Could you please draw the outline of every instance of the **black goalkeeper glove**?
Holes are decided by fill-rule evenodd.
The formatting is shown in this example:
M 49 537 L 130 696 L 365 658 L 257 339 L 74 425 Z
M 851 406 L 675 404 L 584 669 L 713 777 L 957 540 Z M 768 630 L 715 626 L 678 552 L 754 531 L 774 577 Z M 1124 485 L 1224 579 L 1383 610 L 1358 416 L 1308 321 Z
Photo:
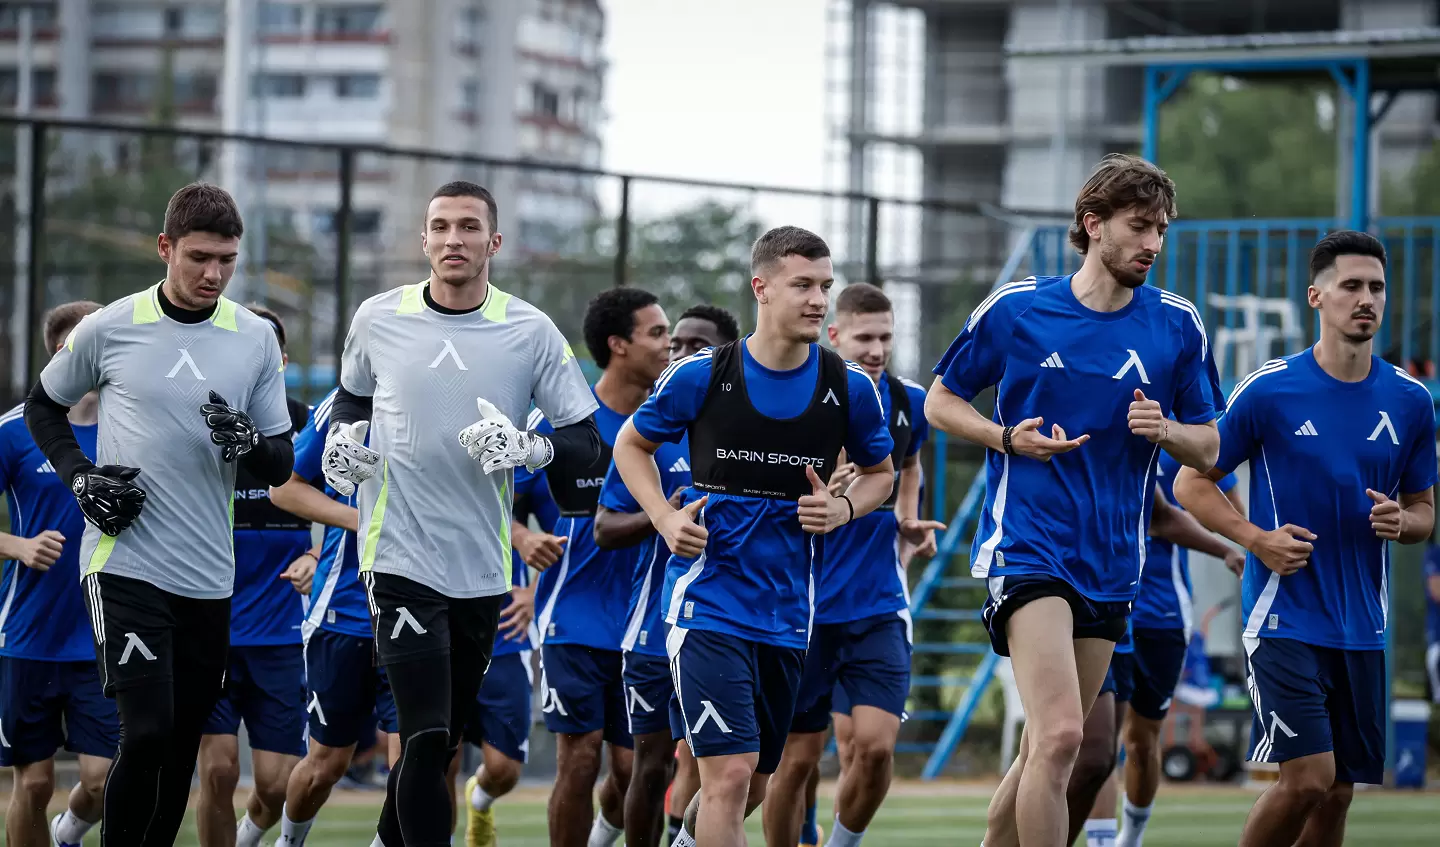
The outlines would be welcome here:
M 200 410 L 211 433 L 211 441 L 222 447 L 222 461 L 232 462 L 249 452 L 258 444 L 260 435 L 251 418 L 244 412 L 231 407 L 221 395 L 211 389 L 209 393 L 209 403 L 202 406 Z
M 117 536 L 132 524 L 142 511 L 147 493 L 133 482 L 141 469 L 116 465 L 92 466 L 75 474 L 70 486 L 86 519 L 106 535 Z

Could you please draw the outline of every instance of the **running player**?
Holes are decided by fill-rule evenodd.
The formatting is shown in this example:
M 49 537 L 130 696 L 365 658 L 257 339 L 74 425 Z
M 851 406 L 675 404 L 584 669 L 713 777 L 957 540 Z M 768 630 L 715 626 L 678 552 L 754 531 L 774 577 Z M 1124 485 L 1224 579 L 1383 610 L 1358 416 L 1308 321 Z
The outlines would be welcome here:
M 675 754 L 676 740 L 671 724 L 671 704 L 674 690 L 665 653 L 661 611 L 665 567 L 670 555 L 642 510 L 630 495 L 612 462 L 605 476 L 594 526 L 595 541 L 602 550 L 628 550 L 633 572 L 626 625 L 622 643 L 625 698 L 630 732 L 635 739 L 633 773 L 625 799 L 625 842 L 628 847 L 653 847 L 661 843 L 664 799 Z M 733 316 L 716 306 L 701 305 L 690 308 L 682 315 L 670 337 L 669 358 L 672 364 L 705 349 L 737 340 L 739 328 Z M 663 488 L 672 505 L 678 508 L 691 480 L 688 444 L 684 438 L 677 444 L 662 444 L 655 457 Z M 683 809 L 698 788 L 698 773 L 694 773 L 693 758 L 685 757 L 687 773 L 674 775 L 684 797 L 677 800 Z M 669 844 L 678 833 L 680 821 L 671 822 L 675 830 L 663 843 Z
M 520 465 L 535 470 L 555 462 L 558 470 L 591 465 L 599 452 L 594 398 L 568 345 L 548 317 L 529 304 L 494 287 L 489 280 L 490 260 L 501 248 L 496 202 L 487 190 L 471 183 L 453 182 L 438 188 L 428 205 L 421 242 L 433 271 L 427 280 L 382 293 L 362 302 L 352 322 L 341 363 L 341 386 L 331 410 L 332 423 L 322 460 L 326 480 L 342 494 L 357 489 L 363 534 L 360 549 L 380 663 L 388 674 L 396 704 L 402 745 L 399 763 L 391 771 L 375 843 L 419 847 L 448 844 L 452 793 L 443 781 L 461 740 L 461 727 L 480 689 L 510 581 L 512 469 Z M 516 429 L 512 421 L 522 420 L 534 401 L 557 430 L 550 437 Z
M 101 815 L 105 776 L 120 739 L 115 705 L 103 695 L 79 581 L 78 554 L 85 521 L 70 491 L 28 432 L 18 407 L 0 417 L 0 486 L 6 490 L 11 533 L 0 533 L 0 558 L 6 560 L 0 586 L 6 599 L 0 614 L 0 713 L 4 731 L 0 743 L 0 767 L 14 768 L 11 796 L 5 819 L 6 842 L 15 847 L 76 847 Z M 42 334 L 46 348 L 56 353 L 79 320 L 102 307 L 96 302 L 71 302 L 52 309 L 42 320 Z M 70 791 L 67 810 L 51 820 L 47 838 L 46 811 L 55 789 L 53 754 L 62 746 L 79 757 L 79 783 Z M 71 408 L 69 418 L 75 437 L 88 457 L 95 457 L 98 399 L 92 391 Z
M 1373 340 L 1386 308 L 1386 252 L 1381 242 L 1367 233 L 1340 230 L 1321 239 L 1311 253 L 1308 302 L 1319 314 L 1320 340 L 1308 350 L 1269 362 L 1236 385 L 1221 423 L 1221 451 L 1214 469 L 1204 476 L 1185 467 L 1175 483 L 1176 498 L 1207 527 L 1239 543 L 1250 552 L 1242 583 L 1243 640 L 1249 663 L 1249 687 L 1254 706 L 1251 761 L 1279 762 L 1279 780 L 1258 799 L 1240 836 L 1240 846 L 1341 844 L 1354 783 L 1380 784 L 1384 774 L 1389 542 L 1421 543 L 1433 532 L 1436 475 L 1434 400 L 1423 384 L 1375 355 Z M 1234 510 L 1212 481 L 1250 462 L 1250 521 Z
M 631 597 L 630 576 L 634 569 L 634 549 L 601 550 L 594 539 L 593 521 L 615 437 L 626 419 L 637 410 L 668 363 L 669 321 L 653 294 L 634 288 L 616 288 L 599 293 L 587 307 L 584 323 L 585 344 L 602 373 L 593 390 L 599 405 L 596 418 L 603 444 L 598 460 L 589 466 L 554 469 L 543 474 L 562 515 L 558 531 L 570 539 L 561 564 L 542 573 L 537 584 L 538 623 L 542 641 L 542 689 L 546 727 L 557 734 L 557 779 L 549 801 L 550 842 L 561 847 L 613 844 L 623 832 L 624 805 L 631 774 L 633 740 L 627 725 L 622 653 L 627 621 L 620 613 Z M 600 788 L 600 813 L 592 819 L 592 799 L 605 743 L 609 745 L 610 774 Z M 550 429 L 539 412 L 531 417 L 532 427 L 544 433 Z
M 888 792 L 895 745 L 909 691 L 912 634 L 908 586 L 897 554 L 901 535 L 928 552 L 935 547 L 935 531 L 945 525 L 919 518 L 919 452 L 927 436 L 923 388 L 887 372 L 894 336 L 893 307 L 881 288 L 865 283 L 847 284 L 835 301 L 836 318 L 828 332 L 833 347 L 845 360 L 859 364 L 877 386 L 893 445 L 892 460 L 899 472 L 894 489 L 881 508 L 828 536 L 816 580 L 814 630 L 809 643 L 799 695 L 780 766 L 769 786 L 764 810 L 766 841 L 774 847 L 795 845 L 800 835 L 806 786 L 823 753 L 835 686 L 844 687 L 851 712 L 851 766 L 840 783 L 835 802 L 837 812 L 828 844 L 838 847 L 857 846 Z
M 938 365 L 926 408 L 932 426 L 986 447 L 987 496 L 972 554 L 972 575 L 989 580 L 990 595 L 983 613 L 996 653 L 1011 657 L 1027 720 L 1025 742 L 991 803 L 985 844 L 1064 844 L 1067 828 L 1065 787 L 1082 740 L 1082 725 L 1104 679 L 1114 644 L 1123 636 L 1144 555 L 1146 518 L 1153 500 L 1155 456 L 1162 448 L 1186 464 L 1209 469 L 1218 450 L 1213 398 L 1214 369 L 1200 315 L 1186 299 L 1143 285 L 1174 211 L 1174 185 L 1161 170 L 1139 158 L 1116 154 L 1103 159 L 1077 198 L 1070 240 L 1085 258 L 1074 276 L 1034 278 L 1001 286 L 976 309 Z M 998 386 L 994 421 L 985 419 L 968 402 L 990 386 Z
M 300 627 L 304 612 L 301 587 L 307 592 L 317 556 L 313 555 L 310 522 L 272 504 L 268 488 L 242 466 L 236 473 L 235 537 L 236 585 L 231 611 L 231 647 L 225 688 L 204 729 L 199 756 L 200 790 L 195 817 L 200 840 L 209 847 L 258 847 L 262 835 L 280 819 L 290 772 L 305 753 L 305 676 Z M 245 815 L 236 824 L 233 800 L 240 776 L 238 732 L 243 719 L 252 753 L 254 785 Z M 281 347 L 282 361 L 288 363 L 284 325 L 273 311 L 252 305 L 249 310 L 269 322 Z M 303 430 L 311 411 L 304 402 L 286 398 L 294 435 Z
M 673 552 L 666 576 L 667 653 L 689 744 L 699 762 L 702 790 L 689 808 L 677 844 L 743 845 L 743 819 L 763 798 L 768 777 L 778 765 L 794 709 L 813 612 L 813 562 L 823 552 L 824 534 L 872 511 L 884 502 L 893 488 L 892 443 L 875 386 L 864 370 L 816 344 L 826 315 L 833 273 L 828 246 L 818 236 L 797 227 L 781 227 L 763 234 L 752 247 L 752 290 L 758 302 L 757 331 L 745 339 L 700 353 L 670 367 L 651 396 L 620 433 L 614 460 L 624 483 Z M 693 486 L 680 510 L 668 503 L 654 456 L 661 443 L 675 443 L 689 433 Z M 822 481 L 832 473 L 842 448 L 863 471 L 845 495 L 831 497 Z
M 1425 584 L 1427 648 L 1425 661 L 1430 688 L 1431 700 L 1440 705 L 1440 546 L 1432 544 L 1426 552 L 1424 563 Z
M 44 369 L 26 404 L 25 421 L 37 443 L 76 497 L 89 522 L 79 551 L 105 693 L 115 698 L 121 722 L 121 743 L 107 781 L 102 839 L 108 843 L 169 845 L 174 842 L 189 794 L 201 733 L 220 693 L 226 669 L 234 559 L 231 515 L 236 467 L 242 461 L 261 482 L 277 484 L 289 478 L 293 457 L 280 349 L 270 324 L 222 296 L 234 269 L 244 225 L 232 198 L 219 187 L 196 183 L 176 191 L 167 208 L 157 251 L 168 266 L 164 281 L 85 318 Z M 97 388 L 100 399 L 97 467 L 82 452 L 66 417 L 70 407 Z

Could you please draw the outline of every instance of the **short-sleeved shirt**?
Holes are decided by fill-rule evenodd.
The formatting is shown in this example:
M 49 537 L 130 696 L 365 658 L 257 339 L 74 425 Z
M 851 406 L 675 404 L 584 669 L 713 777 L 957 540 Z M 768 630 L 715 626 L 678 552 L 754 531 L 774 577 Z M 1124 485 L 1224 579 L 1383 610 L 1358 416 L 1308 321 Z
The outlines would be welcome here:
M 1366 493 L 1367 488 L 1395 499 L 1432 488 L 1437 477 L 1434 400 L 1426 387 L 1401 369 L 1373 356 L 1366 379 L 1351 383 L 1333 378 L 1318 364 L 1311 349 L 1267 363 L 1236 385 L 1220 423 L 1221 449 L 1216 468 L 1227 473 L 1250 461 L 1249 520 L 1267 532 L 1291 523 L 1316 535 L 1307 566 L 1283 578 L 1250 553 L 1242 581 L 1242 617 L 1245 637 L 1291 639 L 1322 647 L 1350 650 L 1383 650 L 1388 619 L 1389 543 L 1376 535 L 1369 519 L 1373 502 Z
M 721 632 L 756 642 L 796 648 L 806 647 L 813 618 L 814 564 L 817 553 L 823 552 L 824 538 L 807 533 L 800 527 L 795 501 L 711 493 L 701 512 L 701 523 L 708 531 L 707 549 L 695 560 L 672 555 L 666 571 L 666 622 L 683 628 Z M 708 392 L 713 367 L 710 348 L 671 366 L 657 383 L 657 388 L 630 420 L 639 435 L 655 443 L 678 443 L 698 418 Z M 812 344 L 807 363 L 790 371 L 769 370 L 751 357 L 744 339 L 740 344 L 746 398 L 760 414 L 779 419 L 795 418 L 806 411 L 821 375 L 819 347 Z M 844 446 L 849 459 L 864 468 L 878 464 L 891 455 L 893 444 L 874 381 L 857 365 L 847 365 L 848 423 Z M 702 492 L 687 491 L 686 503 L 697 500 Z
M 972 575 L 979 578 L 1037 574 L 1062 580 L 1094 602 L 1122 602 L 1134 599 L 1144 560 L 1158 446 L 1129 430 L 1128 411 L 1137 389 L 1160 404 L 1163 413 L 1187 425 L 1215 420 L 1218 379 L 1198 310 L 1180 296 L 1144 285 L 1134 290 L 1130 303 L 1114 312 L 1097 312 L 1081 304 L 1072 291 L 1071 277 L 1037 277 L 1001 286 L 978 306 L 934 370 L 948 389 L 968 402 L 991 385 L 998 388 L 994 422 L 1009 426 L 1038 416 L 1044 435 L 1057 423 L 1071 439 L 1088 433 L 1089 443 L 1046 462 L 996 451 L 986 451 L 986 496 L 972 550 Z
M 358 578 L 358 557 L 354 532 L 327 525 L 324 532 L 322 547 L 313 576 L 309 607 L 304 626 L 309 630 L 320 629 L 358 637 L 370 637 L 372 633 L 367 596 Z M 354 496 L 342 496 L 323 481 L 322 458 L 336 391 L 332 390 L 313 410 L 306 426 L 296 437 L 294 473 L 313 484 L 324 486 L 325 493 L 332 499 L 354 507 Z
M 72 492 L 31 438 L 23 419 L 23 407 L 17 407 L 0 418 L 0 486 L 5 489 L 10 519 L 10 534 L 29 539 L 48 529 L 59 532 L 65 539 L 59 559 L 46 571 L 35 570 L 16 560 L 5 560 L 0 578 L 0 656 L 47 661 L 84 661 L 94 659 L 91 629 L 78 576 L 80 546 L 86 523 Z M 97 426 L 71 426 L 83 453 L 93 460 L 96 450 Z
M 1191 581 L 1187 549 L 1162 538 L 1150 536 L 1140 587 L 1134 603 L 1131 619 L 1132 626 L 1143 628 L 1182 629 L 1188 641 L 1194 626 Z M 1173 495 L 1174 482 L 1181 464 L 1162 449 L 1158 460 L 1157 483 L 1167 502 L 1177 509 L 1181 508 Z M 1226 475 L 1217 484 L 1223 493 L 1233 489 L 1237 483 L 1234 475 Z
M 897 514 L 891 510 L 876 510 L 832 532 L 826 537 L 825 554 L 817 568 L 816 581 L 815 622 L 820 624 L 847 623 L 908 609 L 909 601 L 905 572 L 899 561 Z M 886 421 L 892 424 L 902 415 L 910 427 L 910 442 L 905 451 L 907 458 L 920 452 L 928 433 L 928 425 L 924 414 L 925 388 L 903 379 L 909 407 L 893 408 L 891 393 L 883 381 L 878 387 Z M 898 489 L 900 467 L 896 467 L 896 485 Z
M 246 412 L 264 436 L 284 435 L 292 428 L 285 395 L 282 356 L 272 324 L 222 296 L 209 320 L 190 325 L 166 317 L 158 301 L 159 284 L 85 316 L 41 373 L 41 384 L 49 396 L 63 405 L 75 405 L 87 392 L 98 389 L 100 402 L 96 463 L 140 468 L 136 482 L 147 494 L 141 515 L 118 536 L 107 536 L 87 524 L 79 557 L 85 574 L 101 571 L 141 580 L 176 595 L 200 599 L 229 598 L 234 580 L 232 512 L 236 463 L 223 461 L 200 411 L 214 390 L 233 407 Z
M 340 383 L 351 394 L 374 398 L 369 445 L 382 456 L 376 476 L 357 487 L 362 530 L 359 546 L 362 570 L 393 574 L 419 582 L 444 595 L 459 598 L 507 593 L 511 584 L 511 522 L 514 485 L 512 470 L 486 474 L 459 442 L 458 433 L 478 420 L 477 398 L 485 398 L 521 428 L 533 402 L 558 429 L 580 422 L 593 413 L 597 405 L 571 350 L 552 321 L 537 308 L 490 285 L 483 305 L 473 313 L 443 314 L 426 305 L 424 282 L 387 291 L 368 299 L 358 308 L 344 346 Z
M 543 474 L 530 474 L 522 468 L 517 470 L 515 499 L 517 520 L 526 524 L 529 516 L 533 516 L 541 531 L 553 535 L 560 520 L 558 507 L 551 496 Z M 497 657 L 535 649 L 540 646 L 541 640 L 537 616 L 531 623 L 522 637 L 508 638 L 497 631 L 492 656 Z M 512 551 L 512 587 L 522 587 L 531 585 L 531 576 L 528 568 L 520 557 L 518 551 Z M 513 601 L 508 597 L 501 611 L 503 616 L 505 610 Z M 537 585 L 536 610 L 539 606 Z

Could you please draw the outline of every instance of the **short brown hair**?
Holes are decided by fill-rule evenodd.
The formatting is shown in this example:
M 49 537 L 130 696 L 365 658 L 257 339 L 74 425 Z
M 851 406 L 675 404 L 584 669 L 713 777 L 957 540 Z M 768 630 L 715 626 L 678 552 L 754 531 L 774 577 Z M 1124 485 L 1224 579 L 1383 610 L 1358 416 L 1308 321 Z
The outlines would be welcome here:
M 286 331 L 282 320 L 274 311 L 263 305 L 255 303 L 245 306 L 249 311 L 270 323 L 276 334 L 278 343 L 282 351 L 285 351 L 287 342 L 286 337 Z
M 432 200 L 443 197 L 471 197 L 481 200 L 487 207 L 489 214 L 489 221 L 492 235 L 498 231 L 498 205 L 492 194 L 485 188 L 475 183 L 461 180 L 449 182 L 439 187 L 432 195 Z
M 42 336 L 47 351 L 53 354 L 83 318 L 103 308 L 100 303 L 86 300 L 70 302 L 55 307 L 46 312 L 42 320 Z
M 222 188 L 208 183 L 196 182 L 185 186 L 174 194 L 167 205 L 164 221 L 164 234 L 173 243 L 194 232 L 206 232 L 226 238 L 240 238 L 244 232 L 243 222 L 237 206 L 232 196 Z
M 836 299 L 836 312 L 840 314 L 861 315 L 893 312 L 893 304 L 882 289 L 870 283 L 860 282 L 846 285 Z
M 786 257 L 796 255 L 811 261 L 830 257 L 831 253 L 825 241 L 814 233 L 796 226 L 782 226 L 766 231 L 752 246 L 751 273 L 757 275 L 761 269 L 768 269 Z
M 1170 219 L 1176 218 L 1175 185 L 1162 169 L 1137 156 L 1113 153 L 1101 160 L 1075 200 L 1074 219 L 1069 232 L 1069 241 L 1082 255 L 1087 253 L 1090 239 L 1084 224 L 1085 215 L 1094 213 L 1106 222 L 1118 212 L 1137 207 L 1157 218 L 1162 212 Z

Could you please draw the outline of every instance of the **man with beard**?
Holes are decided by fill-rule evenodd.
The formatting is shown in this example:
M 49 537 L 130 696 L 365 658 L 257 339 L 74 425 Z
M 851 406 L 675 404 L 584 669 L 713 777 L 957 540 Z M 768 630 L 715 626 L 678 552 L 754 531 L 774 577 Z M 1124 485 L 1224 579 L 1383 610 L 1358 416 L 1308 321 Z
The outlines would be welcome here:
M 1146 527 L 1153 500 L 1155 459 L 1162 448 L 1183 464 L 1208 471 L 1218 453 L 1215 372 L 1199 312 L 1186 299 L 1143 285 L 1175 211 L 1173 182 L 1154 165 L 1132 156 L 1108 155 L 1077 196 L 1070 240 L 1085 257 L 1081 269 L 1071 276 L 1034 278 L 1001 286 L 976 309 L 936 368 L 925 411 L 933 427 L 986 447 L 987 492 L 972 553 L 972 576 L 989 581 L 984 618 L 996 653 L 1010 657 L 1028 721 L 1018 756 L 991 802 L 985 845 L 1056 846 L 1065 843 L 1068 819 L 1065 788 L 1080 747 L 1084 720 L 1102 685 L 1115 643 L 1123 636 L 1145 554 Z M 968 402 L 991 385 L 998 389 L 994 420 L 986 420 Z
M 1383 781 L 1386 737 L 1386 632 L 1388 625 L 1388 542 L 1415 544 L 1428 539 L 1434 523 L 1435 425 L 1433 399 L 1424 385 L 1374 354 L 1373 339 L 1385 310 L 1385 247 L 1368 233 L 1341 231 L 1325 236 L 1311 252 L 1308 303 L 1319 312 L 1320 338 L 1311 349 L 1269 362 L 1235 386 L 1220 424 L 1221 454 L 1208 474 L 1182 467 L 1175 483 L 1175 496 L 1201 523 L 1250 551 L 1242 583 L 1243 640 L 1249 665 L 1249 688 L 1255 711 L 1251 761 L 1279 763 L 1279 780 L 1258 799 L 1238 840 L 1241 847 L 1282 844 L 1315 847 L 1341 844 L 1355 783 L 1379 784 Z M 1234 510 L 1215 483 L 1247 460 L 1250 464 L 1250 519 Z

